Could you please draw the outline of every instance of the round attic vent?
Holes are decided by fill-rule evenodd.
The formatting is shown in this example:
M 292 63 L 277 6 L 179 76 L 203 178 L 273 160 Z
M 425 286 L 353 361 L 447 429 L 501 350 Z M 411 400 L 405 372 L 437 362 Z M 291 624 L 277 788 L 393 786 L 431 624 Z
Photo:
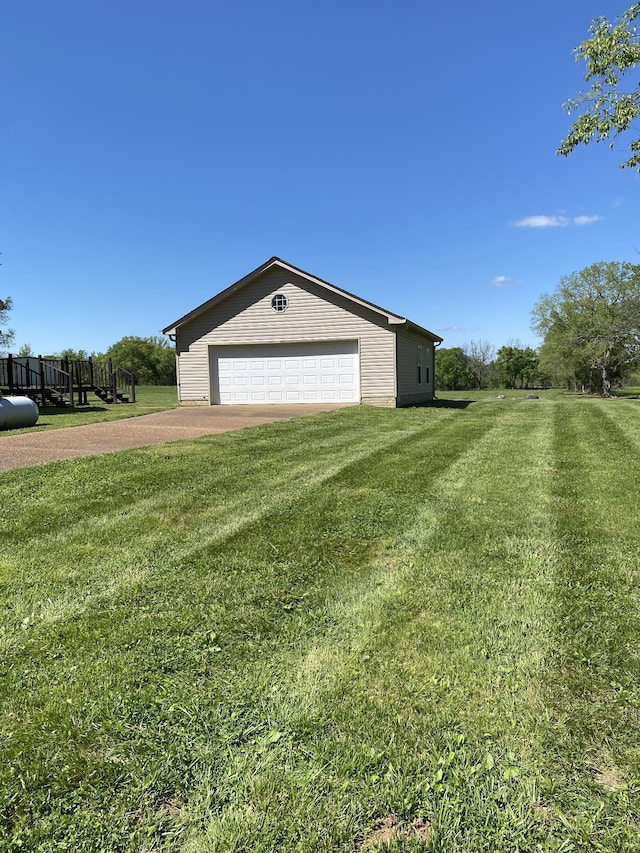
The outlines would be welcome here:
M 286 310 L 288 306 L 288 301 L 286 296 L 282 293 L 278 293 L 273 296 L 271 301 L 271 305 L 274 311 L 278 312 L 282 312 Z

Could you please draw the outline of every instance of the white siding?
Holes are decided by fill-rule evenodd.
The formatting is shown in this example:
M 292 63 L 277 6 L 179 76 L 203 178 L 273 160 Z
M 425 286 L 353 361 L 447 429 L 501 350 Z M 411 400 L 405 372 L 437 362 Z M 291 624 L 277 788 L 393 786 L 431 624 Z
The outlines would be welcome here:
M 398 392 L 398 405 L 408 405 L 433 399 L 434 389 L 433 383 L 434 377 L 434 346 L 432 340 L 415 332 L 406 330 L 399 330 L 397 336 Z M 418 382 L 418 348 L 421 352 L 422 370 L 422 383 Z
M 255 281 L 241 288 L 218 305 L 198 316 L 178 329 L 176 346 L 179 368 L 179 394 L 181 402 L 210 402 L 212 398 L 209 368 L 209 347 L 218 345 L 353 340 L 359 341 L 361 398 L 395 397 L 395 333 L 387 326 L 386 319 L 338 294 L 334 294 L 294 273 L 276 267 L 268 270 Z M 278 314 L 271 306 L 271 298 L 276 292 L 285 294 L 288 301 L 287 310 Z

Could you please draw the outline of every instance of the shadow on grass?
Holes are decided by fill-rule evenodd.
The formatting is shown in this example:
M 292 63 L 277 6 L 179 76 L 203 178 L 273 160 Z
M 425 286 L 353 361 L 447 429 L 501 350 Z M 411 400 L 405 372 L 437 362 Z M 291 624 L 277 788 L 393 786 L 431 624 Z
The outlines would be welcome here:
M 624 399 L 631 400 L 636 400 L 640 399 L 640 394 L 636 389 L 632 392 L 618 389 L 616 389 L 612 394 L 614 398 Z
M 419 408 L 434 408 L 457 409 L 465 409 L 476 401 L 472 399 L 460 400 L 434 399 L 434 400 L 416 404 L 412 407 Z
M 77 405 L 73 407 L 47 406 L 39 406 L 39 411 L 41 416 L 69 415 L 74 413 L 81 414 L 100 412 L 105 412 L 109 410 L 111 406 L 81 405 Z

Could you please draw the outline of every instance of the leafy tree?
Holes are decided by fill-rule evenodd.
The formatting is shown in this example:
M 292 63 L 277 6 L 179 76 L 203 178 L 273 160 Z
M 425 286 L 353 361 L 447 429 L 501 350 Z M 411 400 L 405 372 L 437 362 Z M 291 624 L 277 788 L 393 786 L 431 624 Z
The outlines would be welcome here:
M 526 388 L 535 383 L 538 371 L 538 357 L 536 351 L 529 347 L 523 347 L 516 342 L 499 348 L 497 352 L 496 369 L 502 386 L 506 388 Z
M 635 71 L 640 63 L 640 38 L 634 22 L 640 17 L 640 1 L 633 4 L 617 19 L 612 22 L 603 17 L 595 18 L 590 27 L 590 37 L 575 50 L 576 60 L 584 60 L 586 64 L 585 81 L 591 86 L 587 91 L 583 91 L 563 105 L 570 115 L 583 108 L 582 114 L 576 119 L 556 153 L 567 156 L 579 145 L 613 139 L 631 129 L 640 112 L 640 86 L 636 78 L 624 92 L 621 87 L 621 78 Z M 640 169 L 640 139 L 634 139 L 629 146 L 632 155 L 620 165 Z
M 7 351 L 12 344 L 15 336 L 14 330 L 5 327 L 12 304 L 11 298 L 7 297 L 4 301 L 0 299 L 0 352 Z
M 436 387 L 440 390 L 465 390 L 473 387 L 473 379 L 468 371 L 467 358 L 461 347 L 450 348 L 436 349 L 435 366 Z
M 34 357 L 35 355 L 31 347 L 30 343 L 25 343 L 20 346 L 17 352 L 17 357 Z
M 541 351 L 541 361 L 546 372 L 554 363 L 556 372 L 592 388 L 599 386 L 603 397 L 611 396 L 611 383 L 622 377 L 624 373 L 640 362 L 640 265 L 612 262 L 600 262 L 561 278 L 555 293 L 543 295 L 532 311 L 533 328 L 545 338 Z
M 557 324 L 549 329 L 539 350 L 539 370 L 543 384 L 553 387 L 565 387 L 569 390 L 577 390 L 581 388 L 585 388 L 594 393 L 600 389 L 598 378 L 581 360 L 581 354 L 573 348 L 561 325 Z
M 70 361 L 86 361 L 90 356 L 88 352 L 83 349 L 75 350 L 72 348 L 65 348 L 59 353 L 58 357 L 62 359 L 66 359 Z M 95 356 L 95 352 L 91 355 Z
M 113 344 L 104 355 L 120 366 L 133 372 L 137 383 L 144 385 L 176 385 L 175 358 L 175 351 L 166 339 L 154 336 L 144 338 L 132 336 L 128 336 Z
M 475 387 L 481 389 L 490 373 L 492 364 L 495 358 L 495 349 L 492 344 L 485 340 L 472 340 L 463 347 L 467 360 L 467 364 L 469 372 L 473 378 Z

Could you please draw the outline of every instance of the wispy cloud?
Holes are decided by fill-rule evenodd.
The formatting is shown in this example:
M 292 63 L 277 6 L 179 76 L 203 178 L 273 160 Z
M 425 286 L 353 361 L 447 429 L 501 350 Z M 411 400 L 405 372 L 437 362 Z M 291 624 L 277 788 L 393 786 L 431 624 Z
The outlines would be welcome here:
M 524 218 L 515 222 L 515 227 L 534 228 L 565 227 L 570 224 L 570 220 L 566 216 L 558 215 L 532 215 Z
M 518 282 L 518 280 L 510 278 L 509 277 L 500 275 L 495 277 L 490 281 L 491 285 L 497 288 L 503 288 L 515 286 Z
M 582 216 L 575 217 L 573 221 L 577 225 L 587 225 L 592 224 L 598 221 L 602 220 L 603 217 L 599 215 L 587 216 L 589 215 L 580 215 Z
M 582 226 L 592 224 L 601 220 L 603 217 L 599 215 L 582 215 L 571 217 L 561 214 L 556 214 L 552 215 L 532 215 L 519 220 L 514 223 L 515 227 L 530 228 L 560 228 L 572 225 Z

